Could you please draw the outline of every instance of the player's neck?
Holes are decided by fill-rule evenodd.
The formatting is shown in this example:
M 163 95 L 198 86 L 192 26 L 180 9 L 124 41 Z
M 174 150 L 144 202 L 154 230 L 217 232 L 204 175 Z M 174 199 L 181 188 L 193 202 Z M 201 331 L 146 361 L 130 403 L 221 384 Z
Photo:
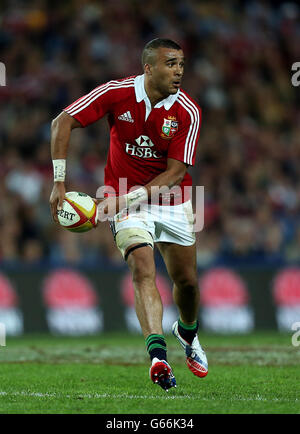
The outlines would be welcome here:
M 145 79 L 145 83 L 144 84 L 146 93 L 151 103 L 152 108 L 159 102 L 164 99 L 168 97 L 170 95 L 163 95 L 159 90 L 152 86 L 152 85 L 149 80 Z

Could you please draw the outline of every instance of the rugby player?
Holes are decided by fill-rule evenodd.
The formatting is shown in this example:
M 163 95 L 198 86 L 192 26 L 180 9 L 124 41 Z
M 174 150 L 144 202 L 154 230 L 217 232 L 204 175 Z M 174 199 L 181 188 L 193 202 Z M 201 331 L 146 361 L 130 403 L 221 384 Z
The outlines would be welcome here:
M 201 122 L 201 108 L 181 87 L 184 70 L 184 52 L 173 40 L 158 38 L 149 42 L 144 48 L 142 55 L 143 74 L 102 84 L 64 109 L 52 123 L 51 133 L 51 149 L 54 171 L 54 186 L 49 200 L 53 219 L 57 222 L 57 208 L 61 207 L 64 198 L 67 151 L 72 129 L 87 126 L 107 115 L 110 129 L 110 144 L 105 171 L 105 186 L 104 199 L 98 201 L 99 221 L 109 218 L 116 244 L 131 271 L 135 293 L 135 307 L 151 361 L 150 374 L 151 380 L 166 390 L 177 385 L 167 358 L 167 347 L 162 328 L 163 305 L 155 280 L 154 243 L 158 248 L 163 258 L 169 275 L 173 282 L 173 297 L 179 311 L 179 317 L 172 327 L 172 331 L 184 350 L 188 368 L 195 376 L 204 377 L 208 371 L 207 359 L 197 337 L 198 325 L 199 294 L 197 280 L 195 234 L 193 228 L 193 212 L 190 196 L 186 193 L 193 184 L 187 169 L 194 164 Z

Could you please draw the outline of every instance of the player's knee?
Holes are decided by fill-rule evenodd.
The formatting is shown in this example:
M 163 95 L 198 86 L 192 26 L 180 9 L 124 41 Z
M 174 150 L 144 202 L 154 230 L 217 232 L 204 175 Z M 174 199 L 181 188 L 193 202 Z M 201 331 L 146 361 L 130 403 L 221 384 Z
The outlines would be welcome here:
M 155 282 L 155 273 L 151 272 L 144 267 L 139 268 L 137 266 L 132 272 L 132 279 L 135 287 L 138 288 L 146 284 L 150 285 L 152 287 Z
M 146 281 L 155 281 L 155 269 L 153 253 L 153 240 L 151 234 L 146 230 L 139 228 L 127 228 L 119 231 L 116 236 L 116 243 L 125 260 L 126 260 L 131 271 L 133 280 L 135 286 L 139 286 Z
M 148 246 L 153 249 L 153 245 L 154 245 L 152 236 L 149 232 L 143 229 L 137 228 L 126 228 L 121 230 L 117 232 L 116 237 L 116 244 L 122 255 L 125 260 L 137 250 L 139 250 L 143 247 L 147 247 Z
M 128 264 L 130 268 L 132 275 L 133 282 L 137 288 L 138 287 L 145 282 L 148 283 L 155 282 L 155 268 L 153 255 L 151 251 L 149 255 L 149 246 L 148 250 L 144 249 L 134 250 L 131 254 L 128 259 Z
M 195 296 L 198 292 L 198 283 L 197 278 L 196 276 L 188 275 L 183 275 L 184 274 L 177 276 L 177 278 L 173 280 L 175 284 L 179 291 L 181 291 L 190 296 Z

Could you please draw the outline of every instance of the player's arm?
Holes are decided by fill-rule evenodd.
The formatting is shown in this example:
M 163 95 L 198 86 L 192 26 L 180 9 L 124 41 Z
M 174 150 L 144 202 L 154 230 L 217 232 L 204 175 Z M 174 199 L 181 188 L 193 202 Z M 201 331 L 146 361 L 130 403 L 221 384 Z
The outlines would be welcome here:
M 80 98 L 64 109 L 64 110 L 57 118 L 53 120 L 51 127 L 51 152 L 54 163 L 54 184 L 50 199 L 50 204 L 52 216 L 55 222 L 58 222 L 56 213 L 58 207 L 62 206 L 63 201 L 65 194 L 65 190 L 64 181 L 66 160 L 69 141 L 72 129 L 80 127 L 85 127 L 97 121 L 110 111 L 113 105 L 118 99 L 118 93 L 114 90 L 119 88 L 110 82 L 109 82 L 94 89 L 89 93 Z
M 103 201 L 96 201 L 98 204 L 99 220 L 104 220 L 108 217 L 112 217 L 116 213 L 125 208 L 130 208 L 131 206 L 135 206 L 144 201 L 149 199 L 153 193 L 152 188 L 160 189 L 163 187 L 168 187 L 169 189 L 176 185 L 180 185 L 186 173 L 188 165 L 182 162 L 172 158 L 168 158 L 167 163 L 167 169 L 144 186 L 139 188 L 132 192 L 117 198 L 113 197 L 108 198 Z
M 149 198 L 151 194 L 151 189 L 154 187 L 160 188 L 164 186 L 171 188 L 176 185 L 180 185 L 187 171 L 188 165 L 181 161 L 172 158 L 168 158 L 167 163 L 167 169 L 143 187 L 147 190 Z
M 172 158 L 168 158 L 167 163 L 167 169 L 163 172 L 157 176 L 151 181 L 144 186 L 134 191 L 119 198 L 119 209 L 128 208 L 133 205 L 140 203 L 156 195 L 157 195 L 156 199 L 158 199 L 158 193 L 164 193 L 164 186 L 167 190 L 177 185 L 180 185 L 187 171 L 188 165 L 178 160 Z
M 62 205 L 65 194 L 65 184 L 64 184 L 66 165 L 66 161 L 71 131 L 75 128 L 81 127 L 81 124 L 74 118 L 65 112 L 63 112 L 53 120 L 51 126 L 51 153 L 54 171 L 54 183 L 49 202 L 50 202 L 50 207 L 53 220 L 58 223 L 57 211 Z
M 120 198 L 120 209 L 124 204 L 124 200 L 125 198 L 125 207 L 129 208 L 133 204 L 137 204 L 146 200 L 150 198 L 156 202 L 159 198 L 160 194 L 168 193 L 171 188 L 177 185 L 180 185 L 186 173 L 188 166 L 187 164 L 181 161 L 171 158 L 167 158 L 167 169 L 157 176 L 151 181 L 144 186 L 124 196 L 124 198 Z

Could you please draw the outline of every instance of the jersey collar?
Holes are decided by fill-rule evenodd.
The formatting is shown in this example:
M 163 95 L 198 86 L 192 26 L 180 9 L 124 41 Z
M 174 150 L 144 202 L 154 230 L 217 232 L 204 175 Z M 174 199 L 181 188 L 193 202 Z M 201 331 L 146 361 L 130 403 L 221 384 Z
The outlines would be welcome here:
M 136 100 L 139 104 L 143 99 L 145 101 L 146 107 L 149 106 L 151 107 L 151 104 L 147 94 L 145 90 L 144 83 L 144 74 L 135 77 L 134 84 L 135 90 Z M 154 107 L 155 108 L 160 108 L 164 106 L 165 110 L 169 110 L 175 102 L 177 100 L 180 90 L 178 90 L 176 94 L 172 95 L 170 95 L 166 98 L 157 103 Z

